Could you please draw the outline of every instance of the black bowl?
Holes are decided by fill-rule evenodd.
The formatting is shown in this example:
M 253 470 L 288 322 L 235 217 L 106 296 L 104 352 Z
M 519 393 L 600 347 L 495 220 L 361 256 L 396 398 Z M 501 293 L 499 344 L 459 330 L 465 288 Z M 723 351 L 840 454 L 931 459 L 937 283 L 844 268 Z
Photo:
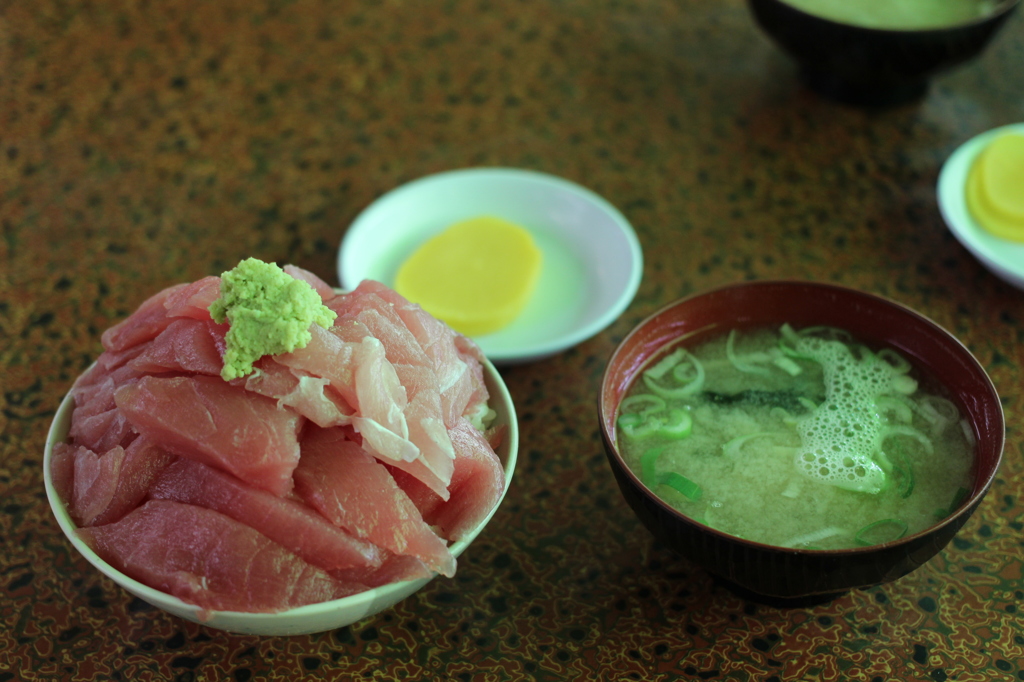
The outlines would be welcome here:
M 801 11 L 781 0 L 747 0 L 758 24 L 779 46 L 799 63 L 804 80 L 812 89 L 829 98 L 854 105 L 875 106 L 892 106 L 909 102 L 925 95 L 931 77 L 977 56 L 1020 3 L 1020 0 L 1003 0 L 992 13 L 971 22 L 939 28 L 904 30 L 870 28 L 840 23 Z
M 733 285 L 676 301 L 640 323 L 619 345 L 606 367 L 598 403 L 600 426 L 607 457 L 624 498 L 648 530 L 669 548 L 697 563 L 743 595 L 768 603 L 795 605 L 815 601 L 858 588 L 892 581 L 909 573 L 938 553 L 971 516 L 989 489 L 1000 465 L 1004 446 L 1004 416 L 998 394 L 982 366 L 958 340 L 934 322 L 893 301 L 842 287 L 822 283 L 761 281 Z M 943 384 L 972 429 L 976 442 L 972 489 L 953 513 L 921 532 L 882 544 L 841 550 L 807 550 L 772 546 L 728 535 L 685 516 L 657 497 L 627 465 L 617 447 L 616 424 L 619 404 L 635 378 L 666 344 L 685 336 L 688 344 L 696 344 L 734 328 L 775 326 L 786 321 L 798 327 L 821 325 L 843 327 L 871 347 L 891 346 L 921 370 Z

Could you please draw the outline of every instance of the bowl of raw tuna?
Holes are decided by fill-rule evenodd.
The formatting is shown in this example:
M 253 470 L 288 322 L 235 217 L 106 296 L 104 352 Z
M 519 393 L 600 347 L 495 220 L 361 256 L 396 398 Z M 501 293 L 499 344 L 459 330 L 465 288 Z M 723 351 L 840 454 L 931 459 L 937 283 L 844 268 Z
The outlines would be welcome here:
M 44 484 L 54 515 L 67 538 L 87 561 L 134 596 L 180 617 L 226 631 L 263 635 L 289 635 L 332 630 L 372 616 L 416 592 L 435 577 L 455 575 L 457 559 L 493 516 L 512 478 L 519 443 L 515 409 L 500 375 L 474 344 L 379 283 L 367 280 L 350 292 L 338 292 L 309 272 L 290 266 L 283 268 L 254 262 L 278 279 L 269 284 L 236 276 L 231 291 L 229 272 L 160 290 L 102 336 L 103 352 L 76 381 L 56 412 L 44 449 Z

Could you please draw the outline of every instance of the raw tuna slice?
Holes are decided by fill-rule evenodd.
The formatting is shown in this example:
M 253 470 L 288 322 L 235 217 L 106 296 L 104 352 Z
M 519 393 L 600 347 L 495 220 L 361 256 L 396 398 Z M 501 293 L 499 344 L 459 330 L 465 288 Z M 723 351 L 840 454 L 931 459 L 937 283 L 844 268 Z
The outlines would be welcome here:
M 428 367 L 419 367 L 407 365 L 395 365 L 396 371 L 411 400 L 404 411 L 409 431 L 409 439 L 421 452 L 415 463 L 420 464 L 415 469 L 400 462 L 388 462 L 414 475 L 443 499 L 448 499 L 448 488 L 454 467 L 454 451 L 443 416 L 440 398 L 435 387 L 433 371 Z
M 179 284 L 162 290 L 145 301 L 127 318 L 106 330 L 101 337 L 103 347 L 108 351 L 122 351 L 156 337 L 172 320 L 167 316 L 164 303 L 172 295 L 188 286 L 187 284 Z
M 170 372 L 183 372 L 219 376 L 223 365 L 223 355 L 226 346 L 224 338 L 227 331 L 227 325 L 218 325 L 209 320 L 200 320 L 188 318 L 181 318 L 175 320 L 152 341 L 145 346 L 145 350 L 129 363 L 130 367 L 141 374 L 154 374 Z
M 379 456 L 396 461 L 412 461 L 419 456 L 419 449 L 408 439 L 409 432 L 404 412 L 408 403 L 406 393 L 392 364 L 387 361 L 381 342 L 373 337 L 365 337 L 356 347 L 353 357 L 356 398 L 356 414 L 351 423 L 362 436 L 365 444 Z
M 51 479 L 53 487 L 60 500 L 68 507 L 73 496 L 74 472 L 74 454 L 80 446 L 70 443 L 56 443 L 53 448 L 51 454 Z
M 484 355 L 474 341 L 457 333 L 422 309 L 419 305 L 410 302 L 399 294 L 381 283 L 365 279 L 346 299 L 345 306 L 348 310 L 360 310 L 373 307 L 390 319 L 399 319 L 417 341 L 437 376 L 437 387 L 445 407 L 446 423 L 450 427 L 459 416 L 475 412 L 488 400 L 488 393 L 483 381 L 482 364 Z
M 161 450 L 142 437 L 136 439 L 126 448 L 116 446 L 100 455 L 84 446 L 71 446 L 70 455 L 73 461 L 71 485 L 64 500 L 71 516 L 79 526 L 103 525 L 118 520 L 140 504 L 145 497 L 154 478 L 176 458 Z
M 344 581 L 366 585 L 369 589 L 401 581 L 415 580 L 432 577 L 435 573 L 425 564 L 415 557 L 404 555 L 397 555 L 384 549 L 385 558 L 381 566 L 373 570 L 359 569 L 350 569 L 330 572 L 332 576 Z
M 397 485 L 387 469 L 355 443 L 345 439 L 343 429 L 318 429 L 314 427 L 307 430 L 302 443 L 302 457 L 294 475 L 296 493 L 335 524 L 396 554 L 417 557 L 433 570 L 446 576 L 454 575 L 455 561 L 445 544 L 423 520 L 415 506 Z
M 504 489 L 504 471 L 498 458 L 483 434 L 470 424 L 467 419 L 462 419 L 450 432 L 456 454 L 455 469 L 449 489 L 451 493 L 450 499 L 424 513 L 424 520 L 440 529 L 442 536 L 453 541 L 461 539 L 480 524 L 498 502 Z
M 205 321 L 210 320 L 209 306 L 220 296 L 220 278 L 215 276 L 208 276 L 189 284 L 174 292 L 163 302 L 168 317 L 181 317 L 192 318 Z
M 380 550 L 368 542 L 357 539 L 329 522 L 322 516 L 297 500 L 281 498 L 247 485 L 230 475 L 202 464 L 182 458 L 164 470 L 151 487 L 150 497 L 200 506 L 222 513 L 257 530 L 311 564 L 329 571 L 341 569 L 360 569 L 368 574 L 381 566 L 382 558 Z
M 289 264 L 282 268 L 285 272 L 294 278 L 305 282 L 311 286 L 320 296 L 323 302 L 327 302 L 334 298 L 337 294 L 333 288 L 318 276 L 309 271 L 294 265 Z
M 323 570 L 311 565 L 250 527 L 215 511 L 196 506 L 153 499 L 115 523 L 79 530 L 81 537 L 106 561 L 132 578 L 207 610 L 226 610 L 250 612 L 273 612 L 347 596 L 358 590 L 333 578 Z
M 136 434 L 131 425 L 125 417 L 116 407 L 94 415 L 81 415 L 73 413 L 71 426 L 69 433 L 74 442 L 96 452 L 104 452 L 119 445 L 126 446 L 132 441 Z
M 358 291 L 341 296 L 334 300 L 331 306 L 339 316 L 336 326 L 348 321 L 359 322 L 365 329 L 365 335 L 371 335 L 379 339 L 385 347 L 387 358 L 393 363 L 432 366 L 432 361 L 424 352 L 417 338 L 413 335 L 395 309 L 394 305 L 373 293 L 367 293 Z M 349 337 L 347 340 L 358 340 Z
M 310 325 L 311 340 L 305 347 L 292 352 L 275 356 L 274 360 L 283 365 L 302 372 L 327 379 L 332 389 L 354 409 L 358 403 L 355 385 L 355 366 L 353 357 L 356 344 L 346 342 L 318 325 Z
M 321 427 L 337 426 L 350 424 L 353 410 L 336 392 L 326 389 L 330 382 L 324 378 L 313 376 L 299 370 L 293 370 L 269 358 L 264 358 L 256 364 L 255 371 L 242 381 L 246 389 L 277 400 L 279 406 L 287 406 Z
M 291 475 L 299 459 L 297 434 L 302 418 L 292 410 L 280 409 L 273 400 L 227 383 L 217 377 L 196 376 L 167 378 L 147 376 L 134 383 L 119 388 L 115 394 L 115 402 L 137 431 L 172 453 L 228 471 L 249 484 L 280 496 L 289 493 L 292 483 Z
M 453 342 L 458 335 L 449 327 L 426 312 L 420 306 L 409 301 L 393 290 L 381 283 L 373 280 L 363 280 L 352 293 L 356 296 L 377 296 L 387 304 L 402 321 L 419 343 L 424 352 L 432 362 L 439 381 L 438 389 L 442 394 L 453 385 L 468 368 L 460 356 Z

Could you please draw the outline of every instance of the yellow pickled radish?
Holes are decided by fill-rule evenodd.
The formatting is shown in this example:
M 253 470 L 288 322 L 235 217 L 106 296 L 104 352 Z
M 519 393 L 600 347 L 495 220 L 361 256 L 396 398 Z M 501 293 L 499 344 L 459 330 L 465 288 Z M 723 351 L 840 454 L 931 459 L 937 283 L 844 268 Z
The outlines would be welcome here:
M 524 309 L 534 290 L 541 270 L 542 254 L 528 231 L 520 226 L 495 216 L 479 216 L 456 223 L 425 242 L 399 267 L 395 282 L 395 290 L 456 330 L 469 336 L 479 336 L 497 331 L 511 323 Z
M 972 215 L 984 229 L 1000 237 L 1024 243 L 1024 136 L 1016 134 L 1005 134 L 998 137 L 978 155 L 969 172 L 966 190 L 966 201 Z

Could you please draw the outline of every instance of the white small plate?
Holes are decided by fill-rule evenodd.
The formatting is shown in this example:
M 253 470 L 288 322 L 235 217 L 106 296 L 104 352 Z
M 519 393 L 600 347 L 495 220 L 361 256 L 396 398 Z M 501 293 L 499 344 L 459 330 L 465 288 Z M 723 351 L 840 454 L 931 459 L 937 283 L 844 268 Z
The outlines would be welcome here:
M 491 362 L 508 364 L 540 359 L 561 352 L 599 333 L 623 313 L 635 295 L 642 277 L 643 261 L 639 242 L 629 222 L 616 208 L 595 193 L 567 180 L 538 172 L 504 168 L 472 168 L 433 174 L 393 189 L 372 203 L 355 219 L 344 236 L 338 256 L 338 273 L 342 288 L 352 290 L 364 279 L 373 279 L 393 287 L 399 265 L 426 240 L 457 221 L 483 215 L 496 215 L 528 229 L 543 253 L 542 269 L 537 288 L 523 312 L 508 326 L 496 332 L 474 338 Z
M 945 162 L 940 173 L 937 186 L 937 195 L 939 207 L 946 224 L 963 246 L 967 249 L 993 273 L 1016 287 L 1024 289 L 1024 243 L 1004 239 L 987 231 L 973 218 L 966 204 L 965 191 L 969 170 L 980 152 L 997 137 L 1008 132 L 1024 134 L 1024 122 L 995 128 L 972 138 L 959 147 Z

